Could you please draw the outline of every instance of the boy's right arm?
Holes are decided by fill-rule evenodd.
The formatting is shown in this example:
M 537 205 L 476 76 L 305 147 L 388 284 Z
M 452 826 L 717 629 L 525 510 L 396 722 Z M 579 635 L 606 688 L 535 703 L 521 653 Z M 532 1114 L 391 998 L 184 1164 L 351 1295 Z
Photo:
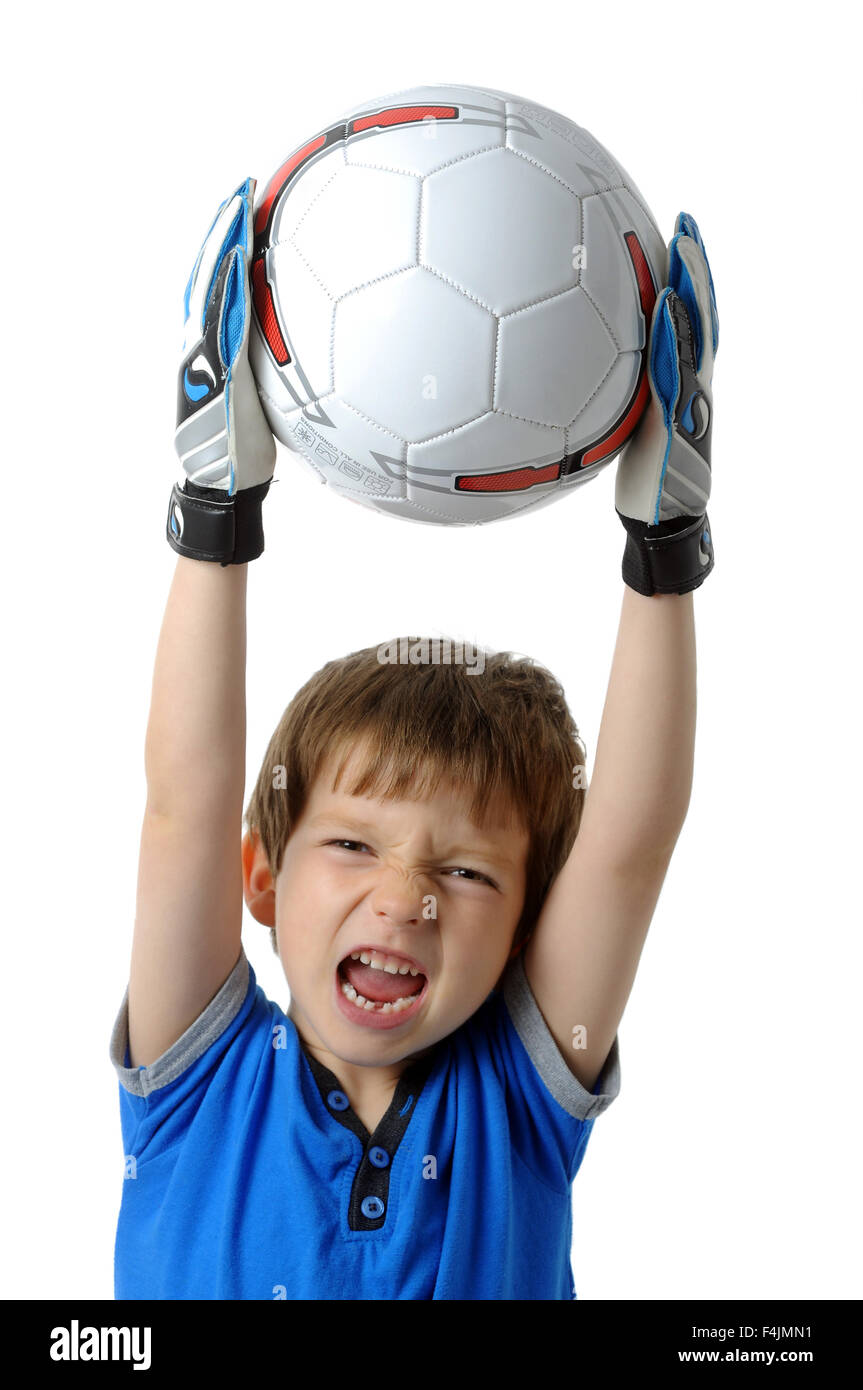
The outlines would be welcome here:
M 245 777 L 245 689 L 247 564 L 222 566 L 178 556 L 159 639 L 145 747 L 147 798 L 141 837 L 137 900 L 128 996 L 130 1065 L 150 1065 L 182 1035 L 221 988 L 240 955 L 243 899 L 240 848 Z

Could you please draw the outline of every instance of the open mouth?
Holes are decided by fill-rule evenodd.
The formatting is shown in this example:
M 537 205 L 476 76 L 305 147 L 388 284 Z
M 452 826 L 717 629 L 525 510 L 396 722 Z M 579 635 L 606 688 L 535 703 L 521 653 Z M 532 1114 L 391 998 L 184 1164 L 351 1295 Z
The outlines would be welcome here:
M 337 969 L 337 989 L 342 1012 L 348 1012 L 357 1022 L 392 1023 L 404 1021 L 416 1011 L 426 991 L 428 983 L 427 977 L 416 968 L 408 966 L 394 957 L 374 955 L 364 951 L 351 953 L 342 960 Z

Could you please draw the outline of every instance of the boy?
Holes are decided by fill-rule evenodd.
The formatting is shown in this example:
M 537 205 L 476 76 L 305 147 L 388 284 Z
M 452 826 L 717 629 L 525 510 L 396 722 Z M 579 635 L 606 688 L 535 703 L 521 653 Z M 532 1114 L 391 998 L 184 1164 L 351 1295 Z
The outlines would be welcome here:
M 714 565 L 707 518 L 712 367 L 718 332 L 712 283 L 696 223 L 681 213 L 669 251 L 668 283 L 652 317 L 647 414 L 618 464 L 616 507 L 627 532 L 621 622 L 588 797 L 577 731 L 555 678 L 532 662 L 487 652 L 482 673 L 426 662 L 389 665 L 374 647 L 326 664 L 293 699 L 271 741 L 242 827 L 245 750 L 245 608 L 247 564 L 263 551 L 261 509 L 276 459 L 247 362 L 253 179 L 222 205 L 187 286 L 187 352 L 181 371 L 177 446 L 188 477 L 172 494 L 167 536 L 179 556 L 159 643 L 145 753 L 147 785 L 130 981 L 113 1030 L 110 1055 L 118 1075 L 127 1169 L 116 1242 L 116 1297 L 175 1299 L 572 1299 L 570 1193 L 593 1123 L 619 1092 L 617 1028 L 690 795 L 695 721 L 693 592 Z M 263 995 L 241 945 L 242 900 L 270 931 L 292 994 L 289 1014 Z

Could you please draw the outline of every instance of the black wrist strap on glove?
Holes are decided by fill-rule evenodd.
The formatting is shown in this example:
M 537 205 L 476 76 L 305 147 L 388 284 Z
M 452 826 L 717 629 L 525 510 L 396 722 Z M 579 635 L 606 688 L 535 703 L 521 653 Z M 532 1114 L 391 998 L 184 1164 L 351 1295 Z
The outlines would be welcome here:
M 223 566 L 246 563 L 258 557 L 263 551 L 262 503 L 270 485 L 270 481 L 239 491 L 229 498 L 222 489 L 202 488 L 186 480 L 182 489 L 175 483 L 171 496 L 167 520 L 167 539 L 177 553 L 196 560 L 217 562 Z
M 685 516 L 663 521 L 654 526 L 642 521 L 624 516 L 617 510 L 618 515 L 627 532 L 627 538 L 622 565 L 622 576 L 628 586 L 647 596 L 657 593 L 687 593 L 698 587 L 714 566 L 714 555 L 710 525 L 706 512 L 699 517 Z

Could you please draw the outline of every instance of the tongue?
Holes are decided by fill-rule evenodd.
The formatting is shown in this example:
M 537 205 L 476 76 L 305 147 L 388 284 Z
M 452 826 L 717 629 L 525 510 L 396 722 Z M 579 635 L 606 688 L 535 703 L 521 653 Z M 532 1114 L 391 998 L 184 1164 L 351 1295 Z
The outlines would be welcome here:
M 418 993 L 424 984 L 424 977 L 420 975 L 412 976 L 408 973 L 404 974 L 391 974 L 349 958 L 341 964 L 340 970 L 344 978 L 366 999 L 373 1002 L 389 1002 Z

